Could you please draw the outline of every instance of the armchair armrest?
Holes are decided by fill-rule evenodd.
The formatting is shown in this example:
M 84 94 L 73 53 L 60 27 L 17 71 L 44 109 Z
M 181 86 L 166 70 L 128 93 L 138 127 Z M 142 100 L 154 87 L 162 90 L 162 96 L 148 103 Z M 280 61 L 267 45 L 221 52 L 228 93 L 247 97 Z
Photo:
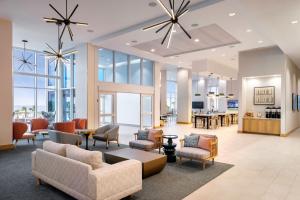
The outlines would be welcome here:
M 119 127 L 115 127 L 111 129 L 110 129 L 104 133 L 104 136 L 108 138 L 109 139 L 117 139 L 119 135 Z
M 212 157 L 216 157 L 218 154 L 218 140 L 216 139 L 210 143 L 210 156 Z
M 106 126 L 102 126 L 102 127 L 96 129 L 95 131 L 95 135 L 100 134 L 104 134 L 107 129 L 107 127 Z
M 88 192 L 91 199 L 105 199 L 109 197 L 113 194 L 118 198 L 118 194 L 122 194 L 122 193 L 130 191 L 134 192 L 138 191 L 142 189 L 142 165 L 140 161 L 134 160 L 129 160 L 117 163 L 110 166 L 94 170 L 89 174 L 89 192 Z M 127 196 L 131 194 L 127 194 Z
M 184 139 L 179 139 L 181 149 L 183 146 L 184 148 Z

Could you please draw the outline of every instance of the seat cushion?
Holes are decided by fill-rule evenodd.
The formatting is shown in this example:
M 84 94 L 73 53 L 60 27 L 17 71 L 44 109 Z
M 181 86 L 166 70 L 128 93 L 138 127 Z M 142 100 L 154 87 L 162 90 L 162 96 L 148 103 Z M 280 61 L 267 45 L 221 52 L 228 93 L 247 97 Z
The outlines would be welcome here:
M 93 135 L 93 138 L 97 140 L 104 140 L 107 138 L 103 135 L 105 134 L 95 134 L 97 135 Z
M 199 135 L 191 135 L 189 136 L 184 136 L 184 147 L 192 147 L 197 148 L 198 146 Z
M 188 147 L 184 147 L 176 151 L 176 155 L 179 157 L 183 157 L 195 159 L 208 159 L 206 158 L 210 157 L 210 152 L 206 150 L 198 148 Z
M 24 133 L 22 137 L 22 139 L 31 139 L 35 137 L 35 135 L 31 133 Z
M 44 133 L 48 133 L 49 130 L 47 129 L 39 129 L 32 131 L 33 134 L 37 134 L 42 133 L 43 134 Z
M 129 146 L 132 148 L 140 149 L 144 150 L 149 151 L 154 149 L 154 143 L 152 141 L 144 140 L 134 140 L 136 141 L 131 141 L 129 142 Z
M 102 153 L 98 151 L 91 151 L 85 150 L 73 145 L 67 145 L 66 150 L 66 157 L 71 159 L 75 160 L 88 164 L 92 166 L 93 170 L 100 168 L 102 165 Z
M 48 141 L 43 142 L 43 150 L 47 151 L 48 152 L 52 153 L 65 157 L 66 155 L 66 144 L 62 144 L 58 143 L 48 140 Z

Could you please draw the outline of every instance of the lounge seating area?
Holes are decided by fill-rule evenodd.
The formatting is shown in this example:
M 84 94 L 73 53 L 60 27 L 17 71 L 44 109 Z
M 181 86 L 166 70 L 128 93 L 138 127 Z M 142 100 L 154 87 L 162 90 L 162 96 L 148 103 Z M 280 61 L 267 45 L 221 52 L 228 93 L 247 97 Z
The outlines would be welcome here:
M 300 67 L 300 0 L 146 0 L 105 1 L 101 0 L 0 0 L 0 184 L 0 200 L 148 200 L 299 200 L 300 176 Z

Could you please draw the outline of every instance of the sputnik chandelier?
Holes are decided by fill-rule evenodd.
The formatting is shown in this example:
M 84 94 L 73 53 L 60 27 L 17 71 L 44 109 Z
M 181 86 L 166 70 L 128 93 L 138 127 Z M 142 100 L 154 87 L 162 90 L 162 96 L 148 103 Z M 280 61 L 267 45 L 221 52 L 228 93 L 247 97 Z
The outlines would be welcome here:
M 78 22 L 71 21 L 71 19 L 75 12 L 79 6 L 78 3 L 73 10 L 69 16 L 68 13 L 68 0 L 66 0 L 66 5 L 65 16 L 64 16 L 51 4 L 48 5 L 61 17 L 60 19 L 52 17 L 53 18 L 44 17 L 44 20 L 48 23 L 63 24 L 64 26 L 63 30 L 60 36 L 60 40 L 61 39 L 64 33 L 66 28 L 68 29 L 69 34 L 71 41 L 73 41 L 73 37 L 74 35 L 71 28 L 71 24 L 74 24 L 80 26 L 88 26 L 88 23 Z
M 57 50 L 56 50 L 46 43 L 46 44 L 49 49 L 49 51 L 44 51 L 47 57 L 51 59 L 50 62 L 51 63 L 55 61 L 55 71 L 57 70 L 59 63 L 66 63 L 69 61 L 66 57 L 66 55 L 72 54 L 76 52 L 77 51 L 66 52 L 68 53 L 62 53 L 63 44 L 62 39 L 63 36 L 67 27 L 71 41 L 73 41 L 73 37 L 74 35 L 71 29 L 71 24 L 85 26 L 89 25 L 87 23 L 77 22 L 71 21 L 71 17 L 72 17 L 79 6 L 78 3 L 73 10 L 69 16 L 68 13 L 68 0 L 66 0 L 66 6 L 65 17 L 51 4 L 48 5 L 61 17 L 60 19 L 52 17 L 53 18 L 44 17 L 44 20 L 48 23 L 53 23 L 57 25 L 58 31 L 58 45 Z M 64 26 L 62 31 L 60 34 L 60 28 L 62 25 Z
M 179 23 L 179 19 L 190 10 L 187 8 L 190 3 L 190 1 L 185 2 L 185 0 L 183 0 L 178 8 L 179 9 L 176 9 L 175 0 L 169 0 L 170 8 L 170 10 L 163 4 L 161 0 L 157 0 L 157 1 L 163 9 L 171 18 L 168 20 L 163 21 L 147 27 L 143 28 L 144 31 L 159 27 L 161 27 L 155 31 L 157 33 L 168 27 L 170 27 L 169 28 L 164 37 L 161 43 L 163 45 L 168 36 L 169 36 L 167 47 L 168 49 L 170 46 L 171 42 L 173 33 L 175 32 L 175 26 L 178 25 L 183 31 L 187 36 L 190 39 L 192 39 L 191 35 L 187 32 L 183 26 Z
M 27 58 L 26 55 L 26 43 L 29 41 L 25 40 L 22 40 L 23 44 L 23 49 L 22 56 L 20 58 L 16 59 L 21 62 L 20 66 L 18 67 L 18 71 L 23 71 L 26 66 L 30 71 L 33 71 L 35 66 L 37 66 L 34 63 L 30 62 L 30 60 L 33 55 L 34 54 L 30 54 Z

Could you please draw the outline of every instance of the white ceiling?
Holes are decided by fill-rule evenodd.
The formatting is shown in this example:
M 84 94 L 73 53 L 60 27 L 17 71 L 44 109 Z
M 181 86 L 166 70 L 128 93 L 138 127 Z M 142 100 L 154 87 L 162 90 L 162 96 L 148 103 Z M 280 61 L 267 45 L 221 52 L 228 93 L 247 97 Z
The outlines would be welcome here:
M 183 17 L 181 22 L 187 30 L 198 28 L 212 24 L 216 24 L 230 34 L 240 42 L 240 44 L 222 47 L 200 51 L 184 54 L 174 58 L 165 58 L 154 54 L 149 51 L 147 52 L 125 45 L 133 40 L 137 40 L 138 44 L 162 38 L 164 33 L 156 34 L 152 31 L 141 31 L 142 27 L 146 26 L 165 18 L 164 12 L 159 6 L 153 7 L 147 6 L 153 0 L 73 0 L 69 0 L 70 11 L 79 2 L 79 7 L 74 16 L 74 20 L 90 23 L 88 27 L 79 27 L 73 26 L 75 37 L 74 42 L 70 42 L 68 37 L 64 38 L 65 44 L 65 48 L 70 48 L 78 44 L 85 42 L 89 42 L 104 47 L 119 50 L 162 62 L 171 65 L 177 65 L 189 67 L 194 60 L 210 59 L 236 69 L 238 68 L 238 52 L 244 50 L 274 45 L 277 45 L 295 61 L 300 67 L 300 36 L 300 0 L 295 0 L 192 0 L 191 11 Z M 0 0 L 0 18 L 7 18 L 13 20 L 14 36 L 14 46 L 20 46 L 22 38 L 29 40 L 28 48 L 42 50 L 46 49 L 44 43 L 47 42 L 54 46 L 56 45 L 57 31 L 54 25 L 47 24 L 41 19 L 44 17 L 55 17 L 56 15 L 47 4 L 52 3 L 58 10 L 63 11 L 65 6 L 65 1 L 59 0 Z M 299 20 L 299 24 L 291 25 L 290 20 Z M 236 16 L 230 17 L 227 15 L 232 12 L 236 12 Z M 190 26 L 195 23 L 200 25 L 197 27 Z M 89 29 L 93 29 L 93 33 L 86 32 Z M 245 32 L 250 28 L 252 32 Z M 261 40 L 264 43 L 257 43 Z

